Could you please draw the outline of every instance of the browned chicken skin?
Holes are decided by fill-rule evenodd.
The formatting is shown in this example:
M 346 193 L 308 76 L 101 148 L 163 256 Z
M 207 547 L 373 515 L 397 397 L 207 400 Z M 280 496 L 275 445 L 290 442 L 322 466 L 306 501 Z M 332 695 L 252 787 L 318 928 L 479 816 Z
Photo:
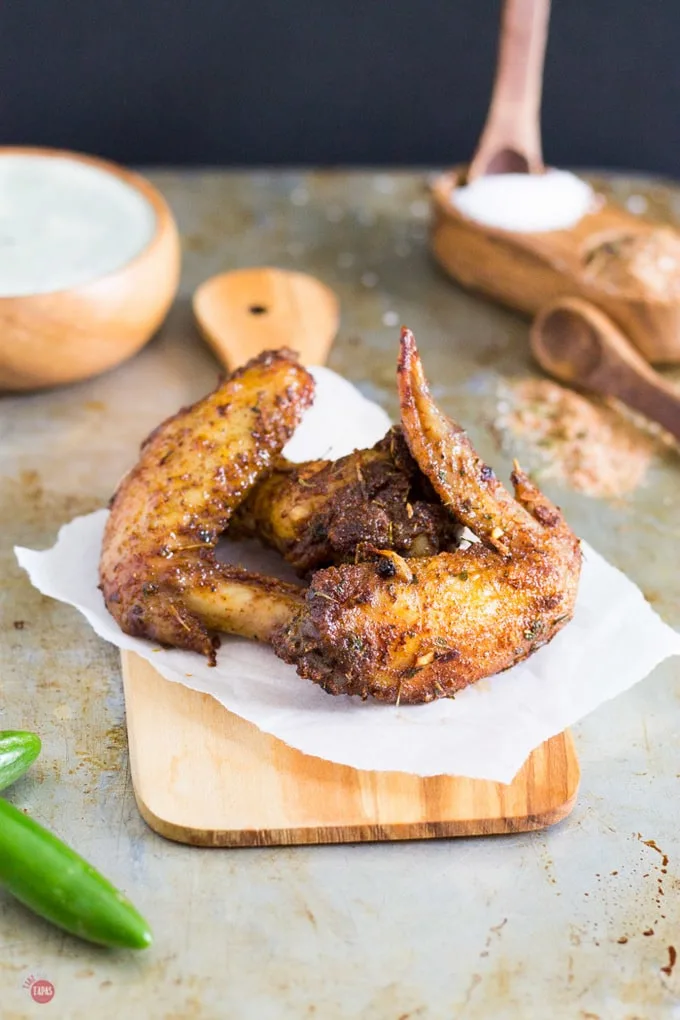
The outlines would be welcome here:
M 387 702 L 423 702 L 452 694 L 471 683 L 509 667 L 549 641 L 572 616 L 581 565 L 580 545 L 556 507 L 515 467 L 513 498 L 474 451 L 463 430 L 440 414 L 428 391 L 413 337 L 407 329 L 402 332 L 399 383 L 403 434 L 393 429 L 381 444 L 332 464 L 284 465 L 277 458 L 312 398 L 313 380 L 285 351 L 263 355 L 235 374 L 214 393 L 162 425 L 145 443 L 139 463 L 118 488 L 105 534 L 99 575 L 106 603 L 124 631 L 214 656 L 214 631 L 226 631 L 270 641 L 278 655 L 329 692 L 372 696 Z M 258 534 L 288 557 L 301 573 L 329 560 L 339 565 L 316 571 L 307 590 L 216 563 L 213 546 L 232 520 L 238 533 Z M 480 539 L 466 548 L 450 549 L 462 523 Z M 365 556 L 370 562 L 346 562 Z
M 205 654 L 214 660 L 217 630 L 232 631 L 267 641 L 273 629 L 285 622 L 302 598 L 298 587 L 216 562 L 213 550 L 235 510 L 277 458 L 313 399 L 314 380 L 290 351 L 266 352 L 232 375 L 210 395 L 164 422 L 143 443 L 139 461 L 116 490 L 106 528 L 100 564 L 100 584 L 107 607 L 126 633 Z
M 419 703 L 451 695 L 467 685 L 514 665 L 550 640 L 573 615 L 581 564 L 580 544 L 559 511 L 516 466 L 513 473 L 514 499 L 476 454 L 463 430 L 439 413 L 430 396 L 411 332 L 402 333 L 399 382 L 403 428 L 413 456 L 448 508 L 480 539 L 467 548 L 406 562 L 392 552 L 380 561 L 328 568 L 315 573 L 303 605 L 289 624 L 273 636 L 275 652 L 296 666 L 301 675 L 317 681 L 328 693 L 368 695 L 385 701 Z
M 371 548 L 391 549 L 406 557 L 432 555 L 457 545 L 462 528 L 443 505 L 411 455 L 400 427 L 395 427 L 371 449 L 357 451 L 334 462 L 318 461 L 297 465 L 282 463 L 257 487 L 231 520 L 229 537 L 256 537 L 282 554 L 302 577 L 321 567 L 371 558 Z

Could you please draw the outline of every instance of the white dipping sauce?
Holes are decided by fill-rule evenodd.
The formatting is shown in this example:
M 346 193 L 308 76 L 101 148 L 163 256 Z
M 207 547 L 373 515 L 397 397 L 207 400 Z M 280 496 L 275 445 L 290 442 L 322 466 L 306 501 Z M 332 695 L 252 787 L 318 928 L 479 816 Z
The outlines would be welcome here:
M 156 231 L 156 214 L 150 202 L 136 189 L 104 170 L 66 157 L 14 154 L 0 155 L 0 297 L 26 296 L 69 289 L 96 279 L 123 267 L 148 246 Z
M 454 189 L 450 201 L 464 215 L 484 225 L 515 232 L 541 232 L 571 228 L 593 209 L 595 202 L 593 189 L 585 182 L 570 172 L 551 169 L 542 174 L 498 174 L 478 178 L 469 185 Z

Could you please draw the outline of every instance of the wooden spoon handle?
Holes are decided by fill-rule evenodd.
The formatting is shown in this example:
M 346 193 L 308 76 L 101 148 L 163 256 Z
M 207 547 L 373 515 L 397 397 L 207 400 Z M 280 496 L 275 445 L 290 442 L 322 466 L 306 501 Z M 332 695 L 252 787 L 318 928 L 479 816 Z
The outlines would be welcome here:
M 477 150 L 469 166 L 467 177 L 468 182 L 486 174 L 513 172 L 539 173 L 543 171 L 540 125 L 543 67 L 551 0 L 504 0 L 496 74 L 490 107 Z
M 200 330 L 222 363 L 230 370 L 244 363 L 264 350 L 288 347 L 298 353 L 304 364 L 323 364 L 326 360 L 339 325 L 339 303 L 336 295 L 321 282 L 305 274 L 267 267 L 259 267 L 223 273 L 208 280 L 197 289 L 193 298 L 193 309 Z
M 668 383 L 645 362 L 618 328 L 604 313 L 588 302 L 577 298 L 562 298 L 541 309 L 532 325 L 530 336 L 533 353 L 541 366 L 550 374 L 561 380 L 577 387 L 617 398 L 635 410 L 661 425 L 680 441 L 680 391 Z

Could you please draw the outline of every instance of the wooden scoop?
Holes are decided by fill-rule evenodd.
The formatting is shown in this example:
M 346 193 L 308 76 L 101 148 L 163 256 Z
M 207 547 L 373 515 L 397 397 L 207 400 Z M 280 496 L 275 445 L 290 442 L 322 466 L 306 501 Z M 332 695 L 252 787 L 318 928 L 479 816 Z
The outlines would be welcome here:
M 478 147 L 467 172 L 467 183 L 487 174 L 514 173 L 540 173 L 544 171 L 540 130 L 540 113 L 543 67 L 550 7 L 550 0 L 504 0 L 496 74 L 490 107 Z
M 204 282 L 194 293 L 193 308 L 200 331 L 225 367 L 232 370 L 264 350 L 287 347 L 299 353 L 302 363 L 310 365 L 319 365 L 325 362 L 338 329 L 339 319 L 339 301 L 333 291 L 316 279 L 301 273 L 266 267 L 258 267 L 223 273 Z
M 577 295 L 599 307 L 616 322 L 647 360 L 654 363 L 680 363 L 680 297 L 672 279 L 664 285 L 666 257 L 658 258 L 658 286 L 632 272 L 631 243 L 649 247 L 642 260 L 649 264 L 663 247 L 661 234 L 678 233 L 648 222 L 600 196 L 576 224 L 567 229 L 538 232 L 512 232 L 484 225 L 466 216 L 452 201 L 454 191 L 484 174 L 519 172 L 538 174 L 543 170 L 539 117 L 542 86 L 541 82 L 550 0 L 504 0 L 496 79 L 487 121 L 470 167 L 458 166 L 438 178 L 431 187 L 433 217 L 430 242 L 433 255 L 447 273 L 465 287 L 532 316 L 556 298 Z
M 561 298 L 542 309 L 533 322 L 530 333 L 532 351 L 543 369 L 561 381 L 592 392 L 617 398 L 635 410 L 661 425 L 680 441 L 680 392 L 650 368 L 623 334 L 606 315 L 590 303 L 577 298 Z

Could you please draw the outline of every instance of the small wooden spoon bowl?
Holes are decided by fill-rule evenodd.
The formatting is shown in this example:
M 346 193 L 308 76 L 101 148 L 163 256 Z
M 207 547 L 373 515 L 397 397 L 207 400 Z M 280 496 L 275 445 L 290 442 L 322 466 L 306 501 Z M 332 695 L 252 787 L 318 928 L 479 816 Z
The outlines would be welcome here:
M 96 168 L 115 177 L 140 193 L 155 213 L 155 232 L 147 246 L 120 268 L 68 289 L 18 296 L 0 297 L 0 390 L 11 391 L 29 390 L 69 383 L 96 375 L 131 357 L 149 340 L 162 322 L 177 291 L 180 267 L 180 248 L 177 227 L 168 206 L 158 191 L 142 177 L 107 161 L 66 151 L 26 147 L 0 147 L 0 158 L 6 155 L 22 155 L 65 159 Z
M 335 293 L 314 277 L 298 272 L 267 266 L 228 271 L 208 279 L 198 287 L 193 296 L 193 310 L 199 330 L 218 358 L 230 371 L 266 350 L 287 347 L 297 352 L 304 365 L 321 365 L 325 363 L 338 330 L 339 320 L 339 302 Z
M 543 308 L 534 321 L 530 331 L 530 342 L 533 354 L 543 369 L 562 382 L 580 389 L 619 399 L 651 420 L 658 422 L 680 442 L 680 391 L 657 373 L 643 360 L 627 339 L 601 310 L 579 298 L 563 298 Z
M 667 296 L 652 289 L 639 279 L 603 272 L 601 267 L 616 269 L 617 249 L 655 237 L 659 228 L 609 202 L 604 202 L 569 229 L 535 233 L 515 233 L 477 223 L 461 213 L 451 202 L 452 191 L 466 181 L 467 167 L 460 165 L 437 179 L 431 189 L 433 217 L 430 243 L 434 257 L 447 273 L 463 286 L 486 295 L 503 304 L 532 316 L 548 303 L 565 296 L 582 297 L 603 310 L 631 340 L 646 359 L 653 363 L 675 363 L 680 361 L 680 286 Z M 664 231 L 675 234 L 680 245 L 680 234 L 664 227 Z

